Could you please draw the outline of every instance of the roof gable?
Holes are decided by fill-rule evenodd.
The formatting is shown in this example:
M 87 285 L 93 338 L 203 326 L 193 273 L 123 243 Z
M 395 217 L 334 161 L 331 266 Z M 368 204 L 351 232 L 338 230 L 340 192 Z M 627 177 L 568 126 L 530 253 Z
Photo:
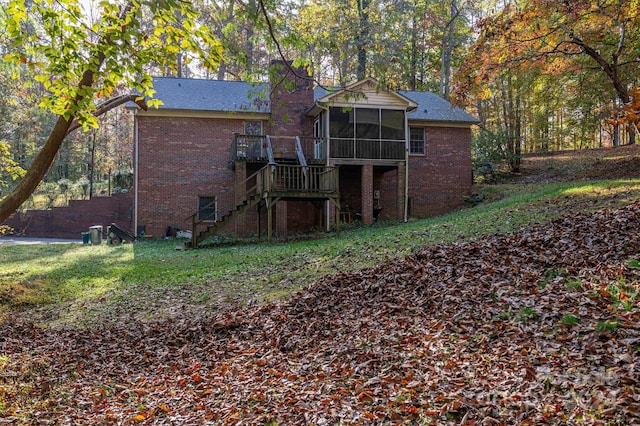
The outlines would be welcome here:
M 397 92 L 382 89 L 379 83 L 370 78 L 358 82 L 344 88 L 333 90 L 324 90 L 325 93 L 315 99 L 317 104 L 326 105 L 346 105 L 353 106 L 357 105 L 364 106 L 381 106 L 396 107 L 411 110 L 415 109 L 418 105 L 412 100 Z M 320 92 L 316 92 L 316 95 Z
M 386 91 L 386 93 L 394 93 L 399 97 L 416 106 L 409 111 L 407 116 L 409 121 L 436 122 L 444 122 L 470 124 L 474 124 L 480 121 L 460 108 L 452 106 L 449 102 L 430 92 L 412 91 L 406 91 L 390 92 Z M 357 97 L 358 89 L 366 94 L 371 93 L 380 93 L 378 83 L 371 79 L 367 79 L 348 87 L 334 90 L 319 87 L 315 88 L 314 97 L 316 104 L 328 104 L 333 102 L 342 106 L 344 103 L 353 104 L 354 100 L 350 100 L 349 94 L 352 93 L 352 96 Z M 313 108 L 310 112 L 314 112 Z

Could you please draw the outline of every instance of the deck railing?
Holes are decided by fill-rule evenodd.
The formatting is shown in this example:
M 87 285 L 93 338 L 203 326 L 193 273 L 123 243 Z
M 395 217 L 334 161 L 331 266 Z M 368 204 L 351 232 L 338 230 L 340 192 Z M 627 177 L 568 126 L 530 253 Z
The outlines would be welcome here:
M 316 193 L 329 193 L 337 191 L 338 173 L 336 167 L 316 166 L 309 166 L 285 165 L 277 164 L 261 170 L 261 176 L 258 177 L 260 183 L 259 187 L 266 193 L 279 193 L 290 192 L 307 193 L 311 194 Z
M 301 152 L 308 163 L 312 164 L 320 162 L 325 163 L 327 158 L 327 147 L 330 146 L 330 158 L 349 159 L 382 160 L 405 160 L 406 146 L 405 141 L 377 139 L 331 138 L 303 137 L 282 137 L 258 135 L 247 135 L 235 134 L 232 149 L 232 160 L 243 159 L 254 161 L 269 161 L 268 148 L 270 147 L 276 161 L 280 158 L 297 158 Z
M 235 161 L 239 159 L 254 160 L 267 159 L 266 142 L 266 136 L 262 135 L 248 135 L 234 134 L 232 146 L 232 161 Z
M 331 158 L 351 159 L 393 160 L 401 160 L 405 159 L 405 153 L 406 145 L 405 141 L 391 140 L 369 139 L 337 138 L 330 138 L 330 154 Z
M 326 159 L 326 138 L 302 137 L 290 137 L 258 135 L 251 135 L 235 134 L 232 145 L 232 162 L 242 158 L 251 161 L 268 161 L 268 145 L 270 141 L 272 151 L 275 158 L 296 158 L 300 150 L 308 162 L 318 162 Z

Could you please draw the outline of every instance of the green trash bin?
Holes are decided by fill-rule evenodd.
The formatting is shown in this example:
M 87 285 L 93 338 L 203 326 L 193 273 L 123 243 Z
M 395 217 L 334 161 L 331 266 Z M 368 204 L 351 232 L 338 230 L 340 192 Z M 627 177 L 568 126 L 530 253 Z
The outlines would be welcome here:
M 83 244 L 89 244 L 90 238 L 90 233 L 88 232 L 83 232 L 81 233 L 82 237 L 82 240 Z

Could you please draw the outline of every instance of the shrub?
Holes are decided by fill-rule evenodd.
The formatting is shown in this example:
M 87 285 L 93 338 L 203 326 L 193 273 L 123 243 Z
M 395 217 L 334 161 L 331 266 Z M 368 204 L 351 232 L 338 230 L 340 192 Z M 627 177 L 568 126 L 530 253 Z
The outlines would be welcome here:
M 114 188 L 120 188 L 119 192 L 126 192 L 133 187 L 133 175 L 132 171 L 128 170 L 118 170 L 113 173 L 112 179 L 112 183 Z
M 42 182 L 37 188 L 36 193 L 45 197 L 47 201 L 46 208 L 50 208 L 54 206 L 53 205 L 59 194 L 59 188 L 57 183 L 53 182 Z
M 75 190 L 81 194 L 82 198 L 87 198 L 88 196 L 90 183 L 88 179 L 86 178 L 81 178 L 73 184 Z

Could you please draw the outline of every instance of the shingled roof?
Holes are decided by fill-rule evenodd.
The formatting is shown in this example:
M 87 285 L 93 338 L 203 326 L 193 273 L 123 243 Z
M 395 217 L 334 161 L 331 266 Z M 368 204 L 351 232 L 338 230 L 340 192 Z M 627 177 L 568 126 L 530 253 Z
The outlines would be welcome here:
M 159 99 L 164 103 L 159 109 L 226 112 L 257 112 L 266 113 L 270 112 L 268 97 L 268 84 L 254 84 L 245 82 L 178 78 L 168 78 L 156 77 L 153 81 L 153 86 L 157 93 L 154 97 Z
M 155 97 L 163 101 L 162 109 L 222 112 L 247 112 L 270 113 L 270 106 L 268 98 L 269 87 L 267 83 L 252 83 L 233 81 L 155 77 L 153 83 L 156 93 Z M 417 108 L 408 114 L 408 119 L 412 121 L 474 123 L 478 123 L 477 119 L 459 108 L 453 107 L 449 102 L 430 92 L 407 91 L 396 92 L 418 104 Z M 314 91 L 314 100 L 318 100 L 329 93 L 325 88 L 317 87 Z
M 399 93 L 412 100 L 419 105 L 417 109 L 407 114 L 409 120 L 433 121 L 444 122 L 479 123 L 479 120 L 466 112 L 460 108 L 454 107 L 447 101 L 437 95 L 430 92 L 408 91 L 399 91 Z

